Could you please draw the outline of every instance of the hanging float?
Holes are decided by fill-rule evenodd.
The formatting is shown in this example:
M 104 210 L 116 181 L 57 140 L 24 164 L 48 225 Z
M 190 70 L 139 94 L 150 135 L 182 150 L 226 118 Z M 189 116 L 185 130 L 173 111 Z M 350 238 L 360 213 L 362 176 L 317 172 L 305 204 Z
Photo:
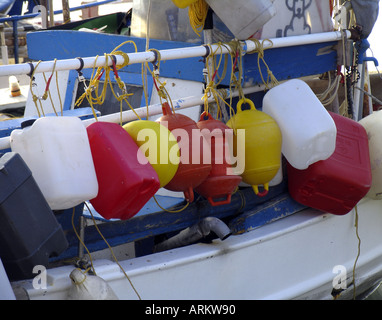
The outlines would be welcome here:
M 282 138 L 280 130 L 274 119 L 265 113 L 260 111 L 256 110 L 254 103 L 248 99 L 242 99 L 238 102 L 237 109 L 237 113 L 227 122 L 227 126 L 233 129 L 235 133 L 234 146 L 234 152 L 237 156 L 245 154 L 245 168 L 241 176 L 244 182 L 252 186 L 256 195 L 261 196 L 265 196 L 269 190 L 269 183 L 276 175 L 279 170 L 281 163 L 281 148 Z M 243 102 L 250 106 L 249 110 L 242 110 Z M 263 185 L 265 191 L 259 192 L 259 185 Z M 239 130 L 244 130 L 242 136 L 239 135 Z
M 174 178 L 179 166 L 179 147 L 173 134 L 164 126 L 157 122 L 146 120 L 135 120 L 137 121 L 132 121 L 124 125 L 123 127 L 133 139 L 154 169 L 158 175 L 160 183 L 160 187 L 164 187 Z
M 145 157 L 129 134 L 119 125 L 114 123 L 101 122 L 97 122 L 88 126 L 87 128 L 94 164 L 99 184 L 99 190 L 98 195 L 90 200 L 91 203 L 98 213 L 106 219 L 117 218 L 123 220 L 129 219 L 137 213 L 156 192 L 159 188 L 160 184 L 158 176 L 151 164 L 143 161 Z
M 185 197 L 189 202 L 193 202 L 194 198 L 194 194 L 193 189 L 201 184 L 208 176 L 211 170 L 211 163 L 204 161 L 204 154 L 209 154 L 209 149 L 210 147 L 207 141 L 201 133 L 195 122 L 190 118 L 184 115 L 178 113 L 174 113 L 169 104 L 166 102 L 162 105 L 163 111 L 163 116 L 156 121 L 162 124 L 168 128 L 177 139 L 180 151 L 180 160 L 178 169 L 175 175 L 165 188 L 172 191 L 180 191 L 184 192 Z
M 211 205 L 214 206 L 226 204 L 230 203 L 232 194 L 236 189 L 241 181 L 241 177 L 235 174 L 232 167 L 231 148 L 226 138 L 227 130 L 232 130 L 222 122 L 214 119 L 211 114 L 207 114 L 207 112 L 203 112 L 197 125 L 203 135 L 211 146 L 210 152 L 211 154 L 211 164 L 212 168 L 210 173 L 206 180 L 201 183 L 195 190 L 198 193 L 208 199 Z

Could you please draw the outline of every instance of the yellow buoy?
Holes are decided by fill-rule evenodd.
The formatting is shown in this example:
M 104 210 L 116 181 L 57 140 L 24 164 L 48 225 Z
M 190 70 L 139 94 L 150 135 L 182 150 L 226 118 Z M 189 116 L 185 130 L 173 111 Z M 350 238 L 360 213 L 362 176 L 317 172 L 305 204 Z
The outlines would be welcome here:
M 280 168 L 281 160 L 281 151 L 282 137 L 280 129 L 273 118 L 261 111 L 256 110 L 254 103 L 250 100 L 244 98 L 239 101 L 237 107 L 237 113 L 227 122 L 227 126 L 234 129 L 236 139 L 234 139 L 234 152 L 238 157 L 245 154 L 245 163 L 244 172 L 241 174 L 243 182 L 250 184 L 253 188 L 255 193 L 260 196 L 264 196 L 268 193 L 269 187 L 269 183 L 275 176 Z M 246 110 L 242 111 L 241 107 L 244 102 L 250 106 L 250 110 Z M 259 185 L 264 185 L 264 192 L 259 192 Z M 239 129 L 244 130 L 244 134 L 239 136 Z
M 148 120 L 138 120 L 126 123 L 123 127 L 129 134 L 131 136 L 159 176 L 160 187 L 166 186 L 171 180 L 177 172 L 179 164 L 179 147 L 175 137 L 167 128 L 160 123 Z

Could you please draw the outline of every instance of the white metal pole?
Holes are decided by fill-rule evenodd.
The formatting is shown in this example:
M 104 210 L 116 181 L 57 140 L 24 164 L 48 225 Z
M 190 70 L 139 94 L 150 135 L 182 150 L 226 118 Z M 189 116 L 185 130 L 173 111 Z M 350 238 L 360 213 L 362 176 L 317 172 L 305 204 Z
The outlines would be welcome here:
M 192 96 L 172 101 L 175 109 L 178 110 L 193 107 L 199 105 L 203 103 L 202 97 L 204 96 L 200 95 L 201 96 Z M 147 116 L 147 109 L 148 108 L 144 107 L 134 109 L 135 113 L 131 110 L 129 110 L 122 112 L 122 121 L 125 122 L 135 120 L 137 119 L 136 113 L 142 118 Z M 97 118 L 98 121 L 107 122 L 119 123 L 121 118 L 121 113 L 117 111 L 117 113 L 101 116 Z M 161 104 L 156 104 L 148 107 L 150 116 L 157 115 L 162 113 L 162 108 Z M 242 89 L 245 94 L 249 94 L 255 92 L 261 91 L 265 89 L 265 85 L 258 85 Z M 0 150 L 6 149 L 10 148 L 10 137 L 4 137 L 0 139 Z M 96 121 L 93 117 L 92 119 L 87 119 L 82 121 L 85 127 Z M 229 97 L 230 93 L 229 89 L 219 89 L 222 95 Z M 234 91 L 231 93 L 232 97 L 237 97 L 239 93 L 238 91 Z M 209 102 L 215 101 L 214 100 L 213 96 L 209 97 Z
M 265 49 L 317 43 L 323 42 L 340 41 L 342 36 L 340 31 L 329 32 L 281 38 L 270 39 L 262 44 Z M 162 61 L 170 60 L 205 56 L 209 50 L 204 46 L 197 46 L 184 48 L 170 49 L 159 51 Z M 29 74 L 37 63 L 33 63 L 33 68 L 30 63 L 22 64 L 6 66 L 0 66 L 0 76 Z M 146 62 L 151 62 L 155 61 L 156 57 L 155 53 L 151 51 L 146 52 L 128 53 L 129 59 L 129 65 Z M 80 68 L 81 64 L 78 58 L 72 59 L 58 60 L 56 66 L 56 71 L 65 70 L 75 70 Z M 92 68 L 96 62 L 96 67 L 104 67 L 106 63 L 105 56 L 97 57 L 92 57 L 82 58 L 84 62 L 84 68 Z M 37 72 L 47 72 L 52 71 L 54 65 L 54 61 L 46 61 L 39 64 Z M 245 52 L 250 52 L 256 49 L 256 43 L 250 40 L 243 41 L 243 48 Z M 211 45 L 211 48 L 215 54 L 225 54 L 229 52 L 229 48 L 224 46 Z M 117 65 L 124 64 L 124 56 L 116 55 L 116 61 Z M 350 37 L 350 32 L 346 31 L 348 37 Z M 109 58 L 109 66 L 113 63 Z

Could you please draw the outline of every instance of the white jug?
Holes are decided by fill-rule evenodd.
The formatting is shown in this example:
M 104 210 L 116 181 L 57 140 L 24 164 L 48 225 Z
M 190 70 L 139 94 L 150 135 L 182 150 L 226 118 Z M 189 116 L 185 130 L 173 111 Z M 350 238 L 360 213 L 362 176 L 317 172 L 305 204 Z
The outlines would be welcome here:
M 308 168 L 309 165 L 321 160 L 325 160 L 331 156 L 335 150 L 337 129 L 333 120 L 325 108 L 310 88 L 304 81 L 297 79 L 293 79 L 279 85 L 268 91 L 264 97 L 263 102 L 263 111 L 275 119 L 281 129 L 282 135 L 282 152 L 290 164 L 294 167 L 301 170 Z
M 92 275 L 87 274 L 79 269 L 74 269 L 69 276 L 72 281 L 72 285 L 68 291 L 67 300 L 119 300 L 113 290 L 105 280 L 98 276 Z
M 28 120 L 22 124 L 23 129 L 14 130 L 11 134 L 10 138 L 11 148 L 13 152 L 19 153 L 30 169 L 36 181 L 52 210 L 59 210 L 68 209 L 76 206 L 84 201 L 89 200 L 97 196 L 98 190 L 98 184 L 88 138 L 86 130 L 80 119 L 76 117 L 44 117 L 36 120 Z
M 381 142 L 382 130 L 382 111 L 376 111 L 370 115 L 360 120 L 359 122 L 365 129 L 368 135 L 369 149 L 372 177 L 372 182 L 371 187 L 369 191 L 366 195 L 367 197 L 378 200 L 382 199 L 382 146 Z

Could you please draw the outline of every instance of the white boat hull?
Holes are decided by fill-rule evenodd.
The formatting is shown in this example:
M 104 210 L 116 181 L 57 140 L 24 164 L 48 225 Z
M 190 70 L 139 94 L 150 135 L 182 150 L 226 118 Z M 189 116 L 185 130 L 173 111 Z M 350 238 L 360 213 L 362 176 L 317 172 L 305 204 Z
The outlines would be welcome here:
M 119 262 L 130 278 L 140 296 L 144 300 L 230 299 L 234 300 L 253 299 L 333 299 L 335 279 L 342 278 L 342 284 L 336 285 L 339 290 L 335 298 L 352 299 L 354 294 L 353 269 L 358 253 L 358 241 L 355 224 L 355 210 L 343 216 L 324 214 L 312 209 L 308 209 L 240 235 L 233 235 L 224 241 L 216 240 L 208 244 L 198 244 Z M 361 242 L 355 273 L 356 296 L 360 295 L 378 284 L 382 277 L 382 245 L 376 236 L 382 229 L 382 201 L 363 199 L 358 206 L 358 231 Z M 69 276 L 74 266 L 66 266 L 48 270 L 47 289 L 33 289 L 33 280 L 14 283 L 14 287 L 21 286 L 26 290 L 30 299 L 65 299 L 71 284 Z M 95 264 L 96 274 L 106 280 L 120 299 L 139 299 L 116 263 L 110 260 L 96 260 Z

